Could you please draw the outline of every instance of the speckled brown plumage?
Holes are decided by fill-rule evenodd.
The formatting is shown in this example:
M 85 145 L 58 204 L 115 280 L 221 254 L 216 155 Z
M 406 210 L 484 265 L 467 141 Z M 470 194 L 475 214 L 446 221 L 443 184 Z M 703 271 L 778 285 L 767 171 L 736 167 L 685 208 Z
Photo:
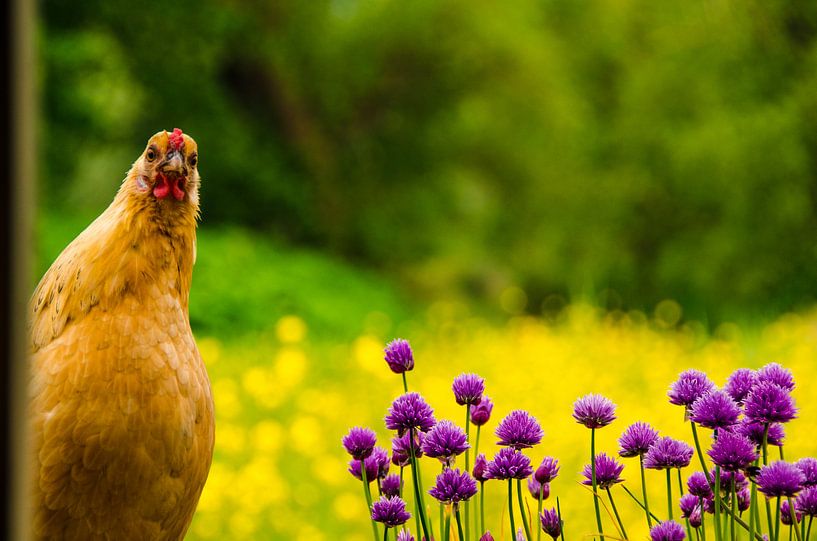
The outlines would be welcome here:
M 209 381 L 189 325 L 188 299 L 194 261 L 199 179 L 196 168 L 197 146 L 187 134 L 177 162 L 185 192 L 183 200 L 156 197 L 152 191 L 167 152 L 169 161 L 168 132 L 162 131 L 151 138 L 145 151 L 133 165 L 110 207 L 66 248 L 43 277 L 30 302 L 31 369 L 30 408 L 34 458 L 31 480 L 35 538 L 45 540 L 182 540 L 192 518 L 210 466 L 214 440 L 213 405 Z

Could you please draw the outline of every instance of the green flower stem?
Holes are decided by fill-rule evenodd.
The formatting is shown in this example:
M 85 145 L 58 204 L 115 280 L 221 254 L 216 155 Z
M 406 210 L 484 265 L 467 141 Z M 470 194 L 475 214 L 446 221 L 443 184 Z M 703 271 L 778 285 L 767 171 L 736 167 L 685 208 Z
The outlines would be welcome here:
M 683 483 L 680 468 L 677 469 L 678 484 L 679 492 L 681 497 L 685 496 L 684 495 Z M 687 533 L 687 539 L 692 540 L 692 530 L 690 525 L 689 518 L 685 518 L 685 525 Z
M 749 539 L 751 540 L 754 536 L 756 524 L 758 518 L 757 497 L 757 486 L 754 480 L 750 479 L 751 485 L 750 507 L 749 526 Z M 757 459 L 754 465 L 757 466 Z
M 779 541 L 780 517 L 780 495 L 776 499 L 775 521 L 775 525 L 774 540 Z
M 537 511 L 536 522 L 538 523 L 540 517 L 542 512 L 543 498 L 543 491 L 540 487 L 537 500 L 538 500 Z M 542 528 L 537 526 L 536 528 L 537 532 L 537 541 L 541 541 L 541 536 Z
M 413 429 L 409 429 L 409 443 L 411 466 L 413 481 L 415 501 L 416 516 L 418 535 L 421 526 L 426 539 L 430 541 L 431 537 L 429 534 L 422 495 L 422 490 L 420 478 L 420 473 L 418 470 L 417 460 L 415 456 L 414 447 Z
M 533 541 L 530 533 L 530 527 L 527 515 L 525 509 L 522 491 L 521 486 L 521 479 L 517 479 L 517 489 L 518 501 L 521 517 L 526 535 L 526 540 Z
M 455 517 L 458 530 L 458 534 L 461 541 L 464 539 L 463 528 L 461 522 L 459 510 L 457 504 L 454 504 Z M 466 526 L 467 529 L 467 523 Z
M 706 541 L 706 532 L 705 527 L 706 527 L 704 519 L 706 513 L 704 511 L 704 499 L 701 497 L 699 497 L 699 502 L 701 519 L 701 523 L 700 527 L 695 530 L 699 531 L 702 541 Z M 752 539 L 753 535 L 750 535 L 749 539 Z
M 741 526 L 744 530 L 748 531 L 749 527 L 747 523 L 739 516 L 735 513 L 721 500 L 720 505 L 722 511 L 730 516 L 735 516 L 735 520 L 737 524 Z M 766 539 L 757 532 L 754 532 L 754 539 L 757 541 L 763 541 Z
M 480 527 L 479 531 L 481 535 L 485 533 L 484 505 L 484 491 L 485 481 L 480 482 Z
M 805 541 L 809 541 L 810 537 L 811 525 L 812 527 L 813 516 L 811 516 L 809 517 L 808 528 L 807 526 Z
M 791 497 L 787 497 L 792 525 L 790 529 L 793 529 L 796 537 L 798 541 L 802 541 L 802 540 L 798 526 L 798 522 L 796 516 L 796 511 Z
M 703 455 L 700 444 L 697 431 L 696 424 L 695 422 L 691 422 L 692 433 L 695 446 L 701 465 L 703 471 L 708 482 L 711 484 L 712 480 Z
M 461 541 L 468 541 L 470 538 L 470 506 L 469 501 L 465 501 L 465 538 L 460 533 Z M 466 430 L 466 442 L 470 444 L 470 411 L 471 405 L 466 403 L 466 418 L 465 422 Z M 470 475 L 470 448 L 466 448 L 465 455 L 465 469 Z
M 383 541 L 388 541 L 388 538 L 389 528 L 387 525 L 384 529 L 384 532 Z
M 631 499 L 637 503 L 641 509 L 647 512 L 652 519 L 656 522 L 660 522 L 660 519 L 656 515 L 649 511 L 647 509 L 644 504 L 640 501 L 638 499 L 626 486 L 622 484 L 621 486 L 624 491 L 629 495 Z
M 404 391 L 406 393 L 408 393 L 407 379 L 406 378 L 405 372 L 402 372 L 402 379 Z
M 444 509 L 444 504 L 441 502 L 439 505 L 439 510 L 440 526 L 442 529 L 443 525 L 443 522 L 445 514 Z M 441 468 L 441 472 L 445 472 L 446 466 L 444 462 Z M 441 530 L 441 538 L 443 537 L 443 533 Z M 450 523 L 450 517 L 449 515 L 448 520 Z M 446 534 L 444 535 L 447 535 L 447 531 Z
M 514 539 L 516 534 L 515 521 L 514 521 L 512 501 L 512 479 L 508 479 L 508 508 L 510 521 L 511 533 L 511 539 Z
M 557 515 L 559 519 L 560 529 L 560 535 L 561 541 L 565 541 L 564 536 L 564 524 L 561 517 L 560 501 L 558 495 L 556 499 L 557 507 Z
M 481 521 L 478 529 L 477 520 L 477 514 L 475 511 L 473 520 L 474 524 L 474 530 L 480 530 L 476 532 L 476 537 L 479 537 L 484 531 L 484 512 L 483 508 L 484 502 L 482 495 L 484 483 L 480 483 L 480 491 L 481 495 L 479 504 L 480 508 L 480 519 Z M 479 424 L 476 428 L 475 451 L 474 455 L 475 457 L 475 462 L 479 454 L 479 446 L 481 427 Z
M 716 541 L 721 541 L 721 529 L 720 520 L 721 502 L 720 493 L 721 489 L 720 484 L 720 468 L 717 464 L 715 467 L 715 474 L 714 497 L 715 501 L 714 518 L 714 530 Z
M 612 508 L 620 529 L 622 536 L 625 540 L 628 539 L 625 529 L 618 512 L 615 504 L 609 487 L 607 487 L 606 490 Z
M 365 459 L 360 459 L 361 467 L 361 476 L 364 490 L 364 494 L 367 504 L 367 514 L 372 525 L 374 538 L 375 541 L 379 541 L 379 534 L 377 524 L 375 521 L 371 519 L 372 500 L 365 466 Z
M 762 452 L 763 464 L 765 467 L 768 463 L 768 441 L 769 423 L 764 423 L 764 430 L 762 442 Z M 772 539 L 773 531 L 773 527 L 772 516 L 769 499 L 764 497 L 767 519 L 768 529 L 768 534 L 771 540 Z
M 673 520 L 673 511 L 671 491 L 671 468 L 667 468 L 666 471 L 667 493 L 668 505 L 668 514 L 669 520 Z
M 731 483 L 731 509 L 734 510 L 738 509 L 737 499 L 736 482 L 734 476 Z M 736 541 L 736 536 L 735 519 L 736 515 L 732 512 L 731 519 L 732 519 L 730 525 L 731 541 Z
M 601 519 L 597 490 L 596 468 L 595 459 L 595 429 L 591 427 L 591 478 L 594 506 L 597 525 L 600 541 L 604 541 L 603 529 Z
M 441 538 L 445 541 L 449 541 L 450 537 L 450 526 L 451 514 L 447 513 L 445 516 L 444 529 L 441 533 Z M 441 525 L 442 527 L 442 522 Z
M 641 481 L 643 500 L 643 507 L 645 511 L 648 525 L 648 530 L 652 528 L 651 514 L 649 510 L 645 477 L 645 470 L 643 460 L 643 455 L 639 455 L 640 472 L 641 476 Z

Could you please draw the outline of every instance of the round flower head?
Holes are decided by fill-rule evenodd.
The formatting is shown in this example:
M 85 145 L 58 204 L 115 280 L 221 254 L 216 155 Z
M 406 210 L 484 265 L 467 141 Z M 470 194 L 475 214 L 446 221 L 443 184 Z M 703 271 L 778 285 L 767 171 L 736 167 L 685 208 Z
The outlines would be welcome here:
M 792 526 L 791 509 L 788 500 L 783 500 L 780 505 L 780 518 L 783 525 Z M 802 513 L 796 510 L 796 504 L 795 507 L 795 514 L 798 524 L 802 519 Z
M 693 452 L 693 448 L 684 442 L 667 437 L 663 437 L 658 439 L 650 448 L 644 457 L 644 467 L 650 469 L 682 468 L 689 465 Z
M 413 392 L 409 392 L 398 397 L 392 404 L 385 419 L 386 427 L 391 430 L 397 430 L 399 435 L 403 435 L 407 430 L 416 429 L 426 432 L 434 426 L 435 422 L 432 409 L 425 401 L 420 394 Z
M 557 477 L 559 470 L 558 460 L 552 457 L 544 457 L 540 465 L 536 470 L 534 474 L 535 479 L 540 483 L 544 484 L 550 482 Z
M 658 431 L 653 428 L 647 423 L 639 421 L 629 426 L 622 434 L 618 441 L 620 446 L 619 453 L 620 457 L 633 457 L 643 455 L 648 451 L 650 446 L 657 440 L 659 436 Z
M 542 500 L 546 500 L 550 494 L 550 487 L 549 483 L 542 484 L 534 477 L 530 477 L 527 484 L 529 492 L 533 498 L 538 500 L 541 494 Z
M 527 412 L 522 410 L 514 410 L 505 417 L 500 423 L 495 432 L 496 436 L 500 438 L 498 445 L 511 447 L 515 449 L 529 448 L 541 442 L 544 433 L 536 419 Z
M 595 456 L 596 474 L 596 483 L 599 488 L 606 489 L 623 481 L 620 476 L 624 466 L 613 458 L 605 453 L 600 453 Z M 584 466 L 582 473 L 586 479 L 581 482 L 585 485 L 592 486 L 592 465 L 588 464 Z
M 808 486 L 799 493 L 795 502 L 795 507 L 803 516 L 816 517 L 817 515 L 817 486 Z
M 688 518 L 690 526 L 693 528 L 700 528 L 702 524 L 702 511 L 699 505 Z
M 758 490 L 764 494 L 769 498 L 774 497 L 793 497 L 802 487 L 802 483 L 805 478 L 803 474 L 796 465 L 782 461 L 775 461 L 769 465 L 762 467 L 756 479 Z
M 738 511 L 742 512 L 748 510 L 751 504 L 751 495 L 750 491 L 748 487 L 744 487 L 737 492 Z
M 493 460 L 489 462 L 487 468 L 488 478 L 500 480 L 515 479 L 524 479 L 531 475 L 533 471 L 529 458 L 513 448 L 506 447 L 500 450 L 495 456 Z
M 689 476 L 687 482 L 687 487 L 690 494 L 700 498 L 707 498 L 713 495 L 711 487 L 704 473 L 700 471 L 696 471 Z
M 788 391 L 776 384 L 768 381 L 762 381 L 755 386 L 744 401 L 744 413 L 746 418 L 763 423 L 787 422 L 795 418 L 797 412 L 793 400 Z
M 713 443 L 708 453 L 713 462 L 718 465 L 723 469 L 729 471 L 742 470 L 752 464 L 757 457 L 756 445 L 746 437 L 742 435 L 726 431 L 719 431 L 717 439 Z
M 480 537 L 479 541 L 494 541 L 494 538 L 490 532 L 491 531 L 487 531 Z
M 472 472 L 474 479 L 480 482 L 484 482 L 488 479 L 487 474 L 487 470 L 488 462 L 484 454 L 480 453 L 476 458 Z
M 484 379 L 475 374 L 462 374 L 455 378 L 452 387 L 457 404 L 462 405 L 476 405 L 480 403 L 484 390 Z
M 464 452 L 470 446 L 467 442 L 465 432 L 448 420 L 444 420 L 437 423 L 426 435 L 423 444 L 423 451 L 426 456 L 439 459 L 450 466 L 453 462 L 454 457 Z
M 395 436 L 392 440 L 392 463 L 397 466 L 404 467 L 408 466 L 411 461 L 411 450 L 409 446 L 409 433 L 407 432 L 401 436 Z M 423 456 L 422 446 L 425 436 L 421 431 L 414 434 L 414 444 L 413 449 L 415 458 L 419 458 Z
M 435 486 L 427 492 L 441 503 L 457 503 L 461 501 L 467 501 L 477 493 L 477 487 L 476 482 L 466 471 L 462 472 L 457 468 L 453 469 L 447 469 L 437 476 Z
M 407 341 L 399 338 L 388 343 L 384 351 L 385 356 L 384 358 L 393 372 L 398 374 L 402 374 L 414 368 L 414 361 L 412 349 Z
M 415 541 L 415 539 L 411 534 L 409 530 L 405 529 L 402 529 L 398 532 L 396 541 Z
M 401 493 L 401 480 L 399 475 L 395 474 L 388 474 L 381 482 L 381 491 L 383 495 L 388 496 L 399 496 Z
M 371 455 L 364 460 L 366 471 L 366 480 L 369 483 L 378 478 L 382 479 L 388 474 L 389 466 L 389 459 L 387 451 L 380 447 L 375 447 Z M 361 471 L 361 460 L 353 460 L 349 462 L 349 467 L 348 471 L 356 478 L 362 480 Z
M 690 518 L 694 512 L 698 509 L 700 505 L 700 501 L 698 497 L 690 493 L 682 495 L 679 501 L 679 505 L 681 512 L 683 518 Z
M 383 523 L 387 527 L 395 527 L 403 524 L 411 518 L 411 514 L 406 511 L 406 506 L 405 501 L 398 497 L 381 496 L 379 500 L 372 504 L 371 519 L 377 522 Z
M 778 385 L 788 391 L 794 390 L 795 384 L 791 371 L 776 363 L 770 363 L 757 370 L 757 379 L 758 383 L 763 382 L 770 382 Z
M 690 420 L 708 428 L 726 428 L 736 423 L 740 412 L 739 406 L 727 393 L 721 390 L 712 390 L 700 396 L 691 406 L 689 416 Z
M 615 404 L 604 396 L 591 393 L 576 400 L 573 405 L 573 416 L 576 421 L 588 428 L 594 429 L 606 426 L 616 419 L 615 414 Z
M 807 487 L 817 485 L 817 459 L 810 457 L 800 459 L 796 463 L 796 465 L 804 475 L 803 487 Z
M 727 380 L 724 390 L 728 393 L 735 402 L 741 405 L 757 381 L 757 375 L 753 370 L 746 368 L 739 368 L 731 374 Z
M 356 460 L 364 459 L 371 455 L 373 449 L 376 443 L 376 435 L 372 430 L 362 427 L 353 427 L 346 436 L 343 436 L 342 443 L 347 452 Z
M 669 521 L 662 522 L 652 527 L 650 531 L 650 535 L 651 541 L 683 541 L 685 537 L 684 527 L 676 522 L 671 520 Z
M 543 531 L 555 540 L 561 536 L 561 522 L 556 508 L 544 509 L 540 515 L 540 524 Z
M 736 432 L 746 437 L 757 446 L 762 446 L 765 427 L 765 423 L 743 418 L 734 428 Z M 767 445 L 782 446 L 785 438 L 785 430 L 782 424 L 778 423 L 771 423 L 767 435 Z
M 471 423 L 477 426 L 482 426 L 487 423 L 490 419 L 493 407 L 493 403 L 491 399 L 483 395 L 479 403 L 471 407 L 470 413 Z
M 678 378 L 671 386 L 668 395 L 672 404 L 677 405 L 690 406 L 701 396 L 705 393 L 714 389 L 715 387 L 714 383 L 707 377 L 705 373 L 694 369 L 690 369 L 681 373 Z

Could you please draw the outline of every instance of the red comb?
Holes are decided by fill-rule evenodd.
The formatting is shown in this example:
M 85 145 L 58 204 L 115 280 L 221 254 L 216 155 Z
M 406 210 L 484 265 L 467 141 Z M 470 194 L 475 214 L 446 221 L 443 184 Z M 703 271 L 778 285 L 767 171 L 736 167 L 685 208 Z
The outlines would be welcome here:
M 173 132 L 169 136 L 169 144 L 171 149 L 175 150 L 179 150 L 183 149 L 184 145 L 184 138 L 182 130 L 178 128 L 174 128 Z

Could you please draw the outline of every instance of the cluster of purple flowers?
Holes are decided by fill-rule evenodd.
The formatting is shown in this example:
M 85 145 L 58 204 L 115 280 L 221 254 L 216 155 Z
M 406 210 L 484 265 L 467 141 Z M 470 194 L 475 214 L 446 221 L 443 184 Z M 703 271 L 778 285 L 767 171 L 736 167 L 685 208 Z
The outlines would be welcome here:
M 733 539 L 739 526 L 752 538 L 778 541 L 779 523 L 808 538 L 805 522 L 817 517 L 817 459 L 808 457 L 792 463 L 783 460 L 784 425 L 798 414 L 792 395 L 796 383 L 790 370 L 773 362 L 757 370 L 742 368 L 732 373 L 721 389 L 703 372 L 693 369 L 682 372 L 667 393 L 671 404 L 683 406 L 684 418 L 691 425 L 693 446 L 678 438 L 665 436 L 648 423 L 640 420 L 626 427 L 618 439 L 618 458 L 637 458 L 641 481 L 641 497 L 625 488 L 629 497 L 643 510 L 652 541 L 681 541 L 704 528 L 711 514 L 717 541 L 728 529 Z M 558 499 L 556 507 L 543 509 L 543 502 L 551 497 L 551 484 L 560 472 L 559 460 L 546 455 L 536 469 L 527 453 L 541 444 L 545 433 L 537 419 L 526 410 L 511 410 L 494 429 L 499 449 L 490 460 L 479 450 L 480 430 L 491 420 L 494 404 L 485 394 L 485 379 L 467 372 L 454 379 L 452 387 L 454 401 L 465 408 L 465 430 L 450 420 L 436 420 L 433 409 L 419 393 L 409 391 L 405 374 L 415 368 L 414 354 L 408 342 L 397 338 L 386 346 L 384 358 L 390 370 L 402 376 L 404 391 L 388 408 L 384 426 L 393 432 L 390 451 L 378 446 L 376 434 L 368 428 L 353 427 L 341 442 L 350 456 L 349 472 L 362 481 L 376 541 L 379 537 L 378 526 L 397 529 L 395 541 L 415 541 L 407 523 L 413 516 L 417 539 L 448 539 L 454 519 L 459 540 L 494 540 L 484 521 L 484 494 L 491 481 L 506 482 L 509 526 L 516 539 L 533 540 L 533 528 L 539 541 L 543 532 L 554 540 L 564 539 L 564 524 Z M 572 417 L 590 432 L 590 462 L 581 469 L 582 483 L 591 489 L 595 509 L 597 536 L 605 536 L 600 506 L 605 505 L 616 532 L 608 537 L 628 539 L 613 496 L 613 488 L 624 484 L 625 464 L 606 452 L 596 452 L 596 432 L 616 421 L 616 405 L 603 395 L 590 393 L 574 401 Z M 646 470 L 658 470 L 667 480 L 667 513 L 655 512 L 648 506 Z M 423 489 L 419 463 L 422 457 L 437 459 L 442 468 L 430 489 Z M 673 490 L 673 483 L 682 483 L 681 471 L 691 466 L 696 450 L 700 467 L 688 473 L 685 485 Z M 440 510 L 436 528 L 425 500 L 426 495 L 439 502 Z M 762 500 L 776 502 L 775 519 L 766 502 L 767 525 L 760 518 Z M 698 428 L 711 429 L 711 439 L 705 451 L 698 435 Z M 537 506 L 536 517 L 523 497 L 523 481 Z M 415 513 L 408 512 L 404 492 L 411 488 Z M 779 447 L 780 460 L 769 459 L 769 447 Z M 379 499 L 372 501 L 371 484 L 376 486 Z M 391 464 L 399 468 L 399 474 L 389 472 Z M 675 503 L 672 494 L 683 494 Z M 610 505 L 601 502 L 604 494 Z M 516 516 L 523 526 L 517 529 Z

